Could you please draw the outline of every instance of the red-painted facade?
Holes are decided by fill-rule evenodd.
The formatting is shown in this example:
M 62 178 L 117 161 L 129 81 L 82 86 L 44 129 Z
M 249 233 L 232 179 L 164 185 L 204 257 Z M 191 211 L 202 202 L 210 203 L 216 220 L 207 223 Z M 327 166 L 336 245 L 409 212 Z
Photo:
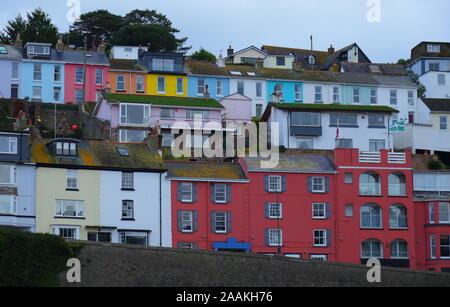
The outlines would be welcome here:
M 86 67 L 86 83 L 85 81 L 86 90 L 85 101 L 97 101 L 97 92 L 102 90 L 106 88 L 106 84 L 108 80 L 109 67 L 101 65 L 92 65 L 88 64 Z M 65 76 L 64 103 L 76 103 L 76 91 L 78 90 L 83 91 L 83 82 L 77 82 L 76 77 L 76 68 L 83 69 L 84 65 L 82 64 L 64 64 L 65 73 L 64 71 Z M 97 69 L 102 70 L 102 80 L 97 85 Z

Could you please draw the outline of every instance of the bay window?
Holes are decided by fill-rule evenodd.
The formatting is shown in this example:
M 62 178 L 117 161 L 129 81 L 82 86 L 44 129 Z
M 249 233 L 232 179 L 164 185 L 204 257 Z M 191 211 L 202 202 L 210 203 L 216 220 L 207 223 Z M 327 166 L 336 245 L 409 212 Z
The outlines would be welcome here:
M 120 124 L 123 125 L 150 126 L 150 105 L 128 104 L 120 104 Z

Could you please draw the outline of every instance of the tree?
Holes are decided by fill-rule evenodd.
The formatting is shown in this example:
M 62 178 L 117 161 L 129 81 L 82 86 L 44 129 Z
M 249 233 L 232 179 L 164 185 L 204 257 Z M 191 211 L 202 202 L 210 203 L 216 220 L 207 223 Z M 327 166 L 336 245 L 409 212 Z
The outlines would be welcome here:
M 22 35 L 25 30 L 26 26 L 26 21 L 21 17 L 23 16 L 19 15 L 13 20 L 9 20 L 5 28 L 0 34 L 0 41 L 5 44 L 14 44 L 15 41 L 19 33 L 20 34 Z
M 86 13 L 81 15 L 79 20 L 72 25 L 69 32 L 72 36 L 78 38 L 83 37 L 87 37 L 87 44 L 95 50 L 100 44 L 103 38 L 108 45 L 113 34 L 123 26 L 123 20 L 121 16 L 113 14 L 105 10 L 98 10 Z
M 216 63 L 217 60 L 215 56 L 211 53 L 203 48 L 201 48 L 201 49 L 197 51 L 190 56 L 192 59 L 199 60 L 203 60 L 211 62 Z
M 397 62 L 397 64 L 403 65 L 405 67 L 409 64 L 410 60 L 409 59 L 405 60 L 407 59 L 399 59 Z
M 418 88 L 417 93 L 419 98 L 423 99 L 425 96 L 426 91 L 426 87 L 421 83 L 418 75 L 411 70 L 407 70 L 410 80 L 416 84 L 417 84 Z

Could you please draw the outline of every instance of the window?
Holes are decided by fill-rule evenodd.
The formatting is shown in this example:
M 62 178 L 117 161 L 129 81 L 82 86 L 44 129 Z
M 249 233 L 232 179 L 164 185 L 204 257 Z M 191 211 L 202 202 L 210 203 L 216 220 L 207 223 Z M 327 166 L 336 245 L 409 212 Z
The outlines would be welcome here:
M 262 104 L 256 104 L 256 117 L 259 118 L 262 116 L 262 112 L 263 106 Z
M 84 68 L 82 67 L 76 67 L 75 72 L 75 82 L 78 83 L 83 83 L 84 75 Z
M 182 222 L 181 220 L 182 226 L 182 232 L 192 233 L 193 231 L 193 212 L 191 211 L 182 211 Z
M 121 231 L 123 232 L 119 232 L 120 238 L 120 243 L 125 244 L 136 245 L 147 246 L 148 244 L 148 233 L 146 232 L 127 232 Z
M 336 142 L 336 148 L 353 148 L 353 140 L 351 139 L 337 139 Z
M 84 207 L 84 201 L 70 200 L 57 200 L 56 203 L 56 216 L 59 217 L 83 217 L 84 215 L 83 209 Z
M 18 95 L 19 91 L 19 85 L 17 84 L 11 84 L 11 98 L 18 98 L 19 94 Z
M 33 81 L 42 81 L 42 64 L 34 64 L 33 73 Z
M 266 214 L 266 218 L 273 219 L 281 219 L 282 217 L 282 204 L 280 203 L 266 203 L 265 206 Z
M 184 202 L 192 202 L 193 200 L 193 187 L 192 183 L 181 183 L 181 201 Z
M 435 204 L 431 203 L 429 205 L 428 215 L 429 213 L 429 222 L 430 224 L 434 224 L 435 222 L 435 214 L 434 205 Z
M 301 85 L 299 84 L 295 84 L 294 87 L 294 100 L 297 101 L 301 101 Z
M 214 187 L 214 195 L 215 197 L 214 202 L 217 203 L 226 203 L 227 201 L 227 185 L 225 184 L 215 184 Z
M 237 92 L 241 95 L 245 95 L 245 85 L 244 81 L 238 81 L 237 84 Z
M 353 173 L 345 173 L 344 182 L 346 184 L 353 184 Z
M 388 178 L 389 186 L 389 196 L 406 196 L 406 179 L 404 175 L 400 173 L 393 173 L 395 174 L 390 174 Z
M 158 77 L 157 80 L 157 92 L 160 94 L 165 94 L 166 90 L 165 77 Z
M 383 258 L 383 246 L 381 242 L 375 239 L 371 239 L 364 241 L 362 244 L 362 248 L 361 257 L 364 258 Z
M 84 100 L 84 91 L 82 90 L 77 90 L 79 89 L 75 90 L 75 102 L 78 104 L 82 103 Z
M 406 259 L 408 258 L 408 246 L 407 242 L 403 240 L 398 239 L 393 241 L 390 244 L 391 258 L 395 258 Z
M 300 259 L 302 258 L 301 254 L 284 254 L 285 257 L 289 258 Z
M 313 140 L 312 138 L 308 138 L 298 137 L 297 140 L 297 148 L 302 149 L 313 149 Z
M 200 120 L 207 120 L 209 116 L 209 111 L 197 110 L 188 110 L 186 111 L 187 117 L 187 119 L 191 120 L 195 120 L 197 118 L 195 117 L 200 117 Z
M 450 223 L 450 212 L 449 208 L 450 204 L 448 203 L 439 203 L 438 207 L 439 209 L 439 223 L 444 224 L 442 223 L 448 224 L 446 223 Z
M 408 113 L 408 122 L 410 123 L 414 123 L 415 121 L 415 112 L 411 111 L 409 112 Z
M 354 213 L 353 204 L 346 204 L 345 207 L 345 217 L 353 217 L 354 215 Z
M 122 172 L 122 189 L 133 189 L 134 187 L 134 173 L 130 172 Z
M 16 185 L 17 183 L 17 167 L 10 165 L 0 165 L 0 185 Z
M 15 215 L 17 211 L 17 197 L 13 195 L 0 195 L 0 214 Z
M 67 179 L 66 181 L 67 185 L 67 189 L 77 189 L 78 187 L 78 171 L 76 170 L 69 170 L 71 169 L 67 170 Z
M 161 108 L 160 111 L 160 117 L 163 119 L 170 119 L 174 118 L 174 111 L 173 109 Z
M 96 85 L 103 85 L 103 69 L 99 68 L 97 68 L 96 71 Z
M 33 86 L 32 89 L 32 97 L 33 95 L 32 99 L 35 100 L 41 100 L 42 98 L 42 87 L 38 86 Z
M 214 231 L 216 233 L 227 233 L 227 212 L 215 212 Z
M 152 62 L 152 67 L 154 71 L 166 71 L 173 72 L 175 67 L 175 63 L 174 59 L 153 59 Z
M 430 53 L 439 53 L 440 51 L 440 45 L 434 44 L 428 44 L 427 47 L 427 52 Z
M 414 91 L 410 90 L 408 90 L 408 105 L 410 106 L 414 106 Z
M 367 204 L 361 207 L 361 228 L 382 228 L 382 211 L 380 207 L 378 205 L 374 204 Z
M 440 69 L 440 63 L 429 63 L 429 71 L 439 71 Z
M 438 85 L 446 85 L 446 78 L 444 74 L 438 74 L 437 79 L 438 77 Z
M 333 103 L 339 104 L 340 102 L 340 88 L 338 87 L 333 87 Z
M 355 104 L 359 104 L 360 102 L 360 88 L 353 88 L 353 103 Z
M 269 192 L 281 192 L 281 176 L 269 176 Z
M 312 215 L 313 219 L 326 219 L 327 217 L 327 204 L 325 203 L 313 203 L 312 206 Z
M 18 141 L 17 137 L 14 137 L 0 136 L 0 154 L 17 154 L 17 145 Z
M 61 80 L 61 66 L 59 65 L 55 65 L 54 68 L 54 82 L 60 82 Z
M 57 141 L 59 142 L 55 142 L 55 151 L 56 155 L 63 156 L 77 156 L 77 144 L 72 142 L 67 142 Z
M 131 200 L 126 200 L 122 201 L 122 219 L 134 219 L 134 202 Z
M 19 62 L 13 62 L 11 63 L 12 67 L 11 74 L 11 79 L 18 80 L 19 78 Z
M 279 66 L 285 66 L 285 57 L 276 57 L 276 65 Z
M 310 257 L 311 261 L 312 260 L 327 261 L 328 258 L 327 255 L 315 255 L 311 254 Z
M 173 134 L 167 133 L 163 133 L 162 144 L 163 147 L 172 147 L 174 143 L 174 139 L 175 139 Z
M 178 244 L 178 248 L 181 249 L 195 249 L 195 243 L 189 242 L 179 242 Z
M 440 116 L 440 130 L 445 131 L 449 130 L 448 129 L 448 117 L 446 116 Z
M 79 231 L 78 227 L 62 226 L 53 226 L 52 229 L 53 234 L 60 236 L 66 239 L 79 239 Z
M 199 96 L 203 96 L 205 93 L 205 80 L 203 79 L 198 79 L 197 82 L 197 95 Z
M 120 142 L 123 143 L 140 143 L 144 141 L 146 137 L 147 133 L 145 130 L 123 130 L 121 129 L 119 135 L 120 133 Z
M 116 80 L 116 90 L 119 91 L 125 91 L 125 76 L 123 75 L 117 75 Z
M 88 241 L 99 242 L 107 242 L 105 243 L 111 242 L 111 240 L 112 234 L 108 232 L 92 232 L 88 233 Z
M 385 140 L 369 140 L 369 151 L 372 152 L 378 152 L 385 149 Z
M 124 51 L 128 53 L 132 52 L 132 48 L 128 47 L 126 47 L 125 46 Z
M 312 192 L 315 193 L 324 193 L 325 191 L 325 178 L 323 177 L 312 177 Z
M 352 127 L 357 127 L 358 125 L 358 118 L 356 113 L 347 113 L 345 114 L 330 114 L 330 126 L 336 126 L 343 127 L 347 126 Z
M 125 125 L 129 125 L 150 126 L 150 105 L 126 104 L 121 104 L 120 107 L 121 113 L 120 120 L 120 124 Z
M 315 86 L 315 102 L 317 103 L 321 103 L 323 102 L 322 97 L 322 86 Z
M 371 104 L 377 104 L 377 89 L 371 89 Z
M 361 174 L 360 179 L 360 195 L 368 195 L 377 196 L 381 195 L 381 180 L 379 175 L 373 172 L 369 172 Z
M 436 258 L 436 240 L 434 235 L 430 235 L 430 256 L 432 259 Z
M 323 247 L 327 246 L 327 230 L 314 230 L 313 233 L 313 243 L 315 247 Z
M 136 78 L 136 91 L 139 92 L 144 92 L 144 76 L 140 75 L 139 74 Z
M 277 85 L 276 83 L 275 90 L 276 94 L 277 92 L 279 99 L 280 97 L 280 101 L 281 100 L 285 99 L 283 97 L 284 92 L 283 91 L 283 84 L 279 83 Z
M 397 105 L 397 90 L 390 90 L 390 104 L 393 105 Z
M 386 128 L 385 125 L 385 116 L 383 115 L 369 115 L 368 118 L 369 128 Z
M 46 46 L 45 46 L 32 45 L 27 47 L 27 52 L 28 54 L 43 55 L 49 55 L 50 53 L 50 47 Z
M 216 80 L 216 96 L 221 97 L 223 96 L 223 80 Z
M 408 227 L 407 223 L 407 219 L 406 208 L 402 205 L 394 205 L 390 207 L 389 212 L 389 216 L 390 220 L 389 224 L 391 229 L 405 229 Z
M 440 255 L 442 258 L 446 258 L 450 257 L 450 235 L 441 235 L 440 238 Z
M 292 126 L 310 126 L 319 127 L 321 126 L 321 122 L 320 113 L 306 112 L 292 112 L 291 118 Z
M 280 229 L 267 229 L 266 232 L 266 240 L 269 246 L 282 246 L 282 230 Z
M 256 85 L 256 98 L 262 98 L 262 84 L 261 82 L 257 82 Z
M 61 87 L 54 87 L 53 91 L 54 93 L 54 101 L 56 102 L 60 102 L 61 98 Z

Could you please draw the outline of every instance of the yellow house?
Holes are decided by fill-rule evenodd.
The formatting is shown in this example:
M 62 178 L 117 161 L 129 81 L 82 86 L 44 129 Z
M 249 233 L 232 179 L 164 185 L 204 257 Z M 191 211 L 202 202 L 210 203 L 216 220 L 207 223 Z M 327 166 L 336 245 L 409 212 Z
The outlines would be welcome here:
M 147 95 L 183 97 L 187 97 L 187 75 L 182 75 L 160 74 L 148 74 L 146 80 L 147 78 Z

